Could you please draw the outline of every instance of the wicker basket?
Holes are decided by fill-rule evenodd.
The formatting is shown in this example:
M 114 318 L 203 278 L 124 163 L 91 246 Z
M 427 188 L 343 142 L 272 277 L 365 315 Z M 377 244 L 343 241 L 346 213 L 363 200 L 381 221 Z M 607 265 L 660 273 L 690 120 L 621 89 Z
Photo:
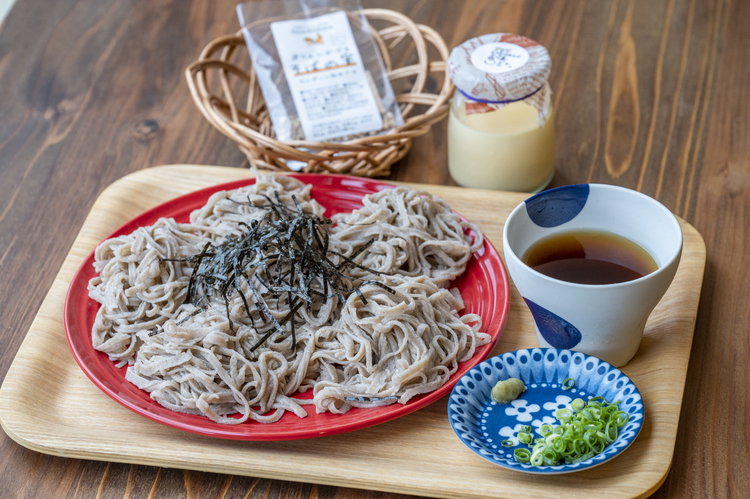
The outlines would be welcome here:
M 341 143 L 329 143 L 305 141 L 277 141 L 241 33 L 215 39 L 202 52 L 199 59 L 187 68 L 186 77 L 195 104 L 210 123 L 238 144 L 252 166 L 266 169 L 288 171 L 287 159 L 307 163 L 302 171 L 336 173 L 372 177 L 389 175 L 391 165 L 408 153 L 412 138 L 426 134 L 432 125 L 445 117 L 449 109 L 449 101 L 454 88 L 446 73 L 447 47 L 439 34 L 428 26 L 418 25 L 402 14 L 384 9 L 365 9 L 365 14 L 371 23 L 388 24 L 385 28 L 373 32 L 394 89 L 411 86 L 396 94 L 405 124 L 388 133 L 351 140 Z M 392 53 L 398 46 L 401 52 L 398 58 L 409 65 L 394 67 Z M 244 68 L 238 66 L 238 55 L 244 55 Z M 437 93 L 428 92 L 428 87 L 434 88 Z M 432 52 L 439 55 L 430 60 Z

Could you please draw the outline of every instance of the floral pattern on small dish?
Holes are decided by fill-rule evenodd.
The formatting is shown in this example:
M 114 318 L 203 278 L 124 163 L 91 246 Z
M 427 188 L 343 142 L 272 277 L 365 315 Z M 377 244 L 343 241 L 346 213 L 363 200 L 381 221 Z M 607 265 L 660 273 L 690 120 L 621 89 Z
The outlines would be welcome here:
M 544 474 L 558 474 L 584 470 L 601 464 L 617 456 L 635 440 L 643 426 L 644 412 L 642 397 L 632 381 L 619 370 L 595 357 L 564 349 L 536 348 L 511 352 L 486 360 L 469 371 L 458 381 L 451 394 L 448 406 L 449 420 L 458 438 L 470 449 L 484 459 L 503 467 L 529 473 Z M 620 409 L 629 414 L 629 421 L 620 431 L 617 439 L 598 455 L 579 463 L 537 467 L 516 462 L 512 454 L 519 445 L 516 435 L 521 426 L 529 425 L 536 430 L 543 424 L 559 424 L 553 414 L 560 408 L 567 407 L 575 397 L 587 400 L 595 396 L 602 396 L 609 402 L 620 400 Z M 496 382 L 515 377 L 523 381 L 527 389 L 519 398 L 506 405 L 493 402 L 489 393 Z M 569 377 L 576 382 L 571 390 L 564 390 L 561 383 Z M 500 443 L 509 439 L 514 445 L 506 448 Z
M 533 414 L 540 410 L 540 406 L 536 404 L 528 404 L 527 400 L 520 399 L 512 401 L 508 405 L 511 407 L 506 407 L 505 412 L 506 415 L 512 417 L 521 422 L 526 423 L 530 422 L 533 418 Z

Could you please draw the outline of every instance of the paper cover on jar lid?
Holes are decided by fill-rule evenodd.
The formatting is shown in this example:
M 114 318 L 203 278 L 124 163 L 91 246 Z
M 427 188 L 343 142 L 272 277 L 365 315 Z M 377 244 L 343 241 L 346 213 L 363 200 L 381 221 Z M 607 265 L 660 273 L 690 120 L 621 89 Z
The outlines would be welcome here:
M 551 90 L 547 82 L 551 69 L 551 60 L 548 52 L 543 46 L 523 36 L 507 33 L 485 35 L 471 39 L 453 49 L 448 60 L 448 74 L 460 92 L 473 102 L 467 102 L 467 114 L 492 111 L 512 102 L 523 100 L 538 111 L 540 126 L 545 122 L 549 114 Z

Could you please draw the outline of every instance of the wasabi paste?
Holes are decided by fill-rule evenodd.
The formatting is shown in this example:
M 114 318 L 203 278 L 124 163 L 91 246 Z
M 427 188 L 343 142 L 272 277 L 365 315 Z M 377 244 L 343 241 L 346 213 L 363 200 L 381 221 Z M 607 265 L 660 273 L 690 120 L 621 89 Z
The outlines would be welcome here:
M 496 403 L 503 404 L 508 404 L 519 397 L 526 389 L 526 388 L 522 380 L 515 378 L 511 378 L 506 380 L 498 382 L 491 391 L 491 397 Z

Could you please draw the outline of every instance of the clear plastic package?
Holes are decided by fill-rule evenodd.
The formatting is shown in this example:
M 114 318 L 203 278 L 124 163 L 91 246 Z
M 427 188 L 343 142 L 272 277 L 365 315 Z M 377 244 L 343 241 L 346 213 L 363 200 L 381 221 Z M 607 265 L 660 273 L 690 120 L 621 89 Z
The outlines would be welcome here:
M 251 2 L 238 5 L 237 12 L 252 61 L 277 139 L 283 141 L 339 142 L 389 131 L 404 123 L 378 48 L 358 0 L 286 0 L 282 2 Z

